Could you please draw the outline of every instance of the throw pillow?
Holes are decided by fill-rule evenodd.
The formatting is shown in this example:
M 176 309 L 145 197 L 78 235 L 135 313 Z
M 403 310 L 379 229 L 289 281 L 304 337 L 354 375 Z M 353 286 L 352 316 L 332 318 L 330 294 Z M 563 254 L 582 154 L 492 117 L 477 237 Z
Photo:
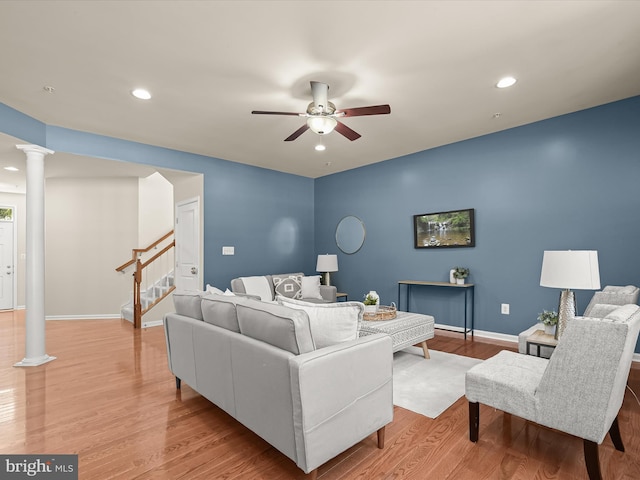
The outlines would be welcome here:
M 272 275 L 272 279 L 274 287 L 275 294 L 290 298 L 301 299 L 302 295 L 301 289 L 303 274 L 299 273 L 292 274 L 288 274 Z
M 320 292 L 320 276 L 318 275 L 316 276 L 303 276 L 301 284 L 301 297 L 305 299 L 310 298 L 318 299 L 322 300 L 323 298 Z
M 602 304 L 596 304 L 590 309 L 588 317 L 595 318 L 603 318 L 613 311 L 617 309 L 620 305 Z
M 216 294 L 220 295 L 225 293 L 221 290 L 215 287 L 208 284 L 206 286 L 206 293 L 211 294 Z
M 235 294 L 227 288 L 222 294 L 226 296 L 235 296 Z
M 311 333 L 317 349 L 358 338 L 358 328 L 364 312 L 364 305 L 359 302 L 346 302 L 319 304 L 310 303 L 279 296 L 277 298 L 279 303 L 288 307 L 305 311 L 309 317 Z
M 273 301 L 273 295 L 271 286 L 265 276 L 253 276 L 251 277 L 240 277 L 243 283 L 245 290 L 246 294 L 259 296 L 263 301 Z
M 615 310 L 609 313 L 603 320 L 609 320 L 613 322 L 628 322 L 629 318 L 640 308 L 638 305 L 632 304 L 627 304 L 619 307 Z

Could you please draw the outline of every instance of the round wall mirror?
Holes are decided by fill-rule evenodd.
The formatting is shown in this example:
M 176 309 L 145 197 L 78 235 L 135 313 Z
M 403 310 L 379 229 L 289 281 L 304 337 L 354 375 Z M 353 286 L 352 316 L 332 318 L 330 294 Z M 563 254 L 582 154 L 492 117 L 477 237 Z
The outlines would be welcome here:
M 365 227 L 363 222 L 356 216 L 346 216 L 341 219 L 336 228 L 336 244 L 341 251 L 347 254 L 355 254 L 362 246 L 365 239 Z

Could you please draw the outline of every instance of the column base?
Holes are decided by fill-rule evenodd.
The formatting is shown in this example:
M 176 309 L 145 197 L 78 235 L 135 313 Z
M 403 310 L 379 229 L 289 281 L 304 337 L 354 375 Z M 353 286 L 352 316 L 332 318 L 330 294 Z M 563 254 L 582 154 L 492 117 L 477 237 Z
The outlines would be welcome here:
M 47 363 L 56 359 L 56 357 L 45 354 L 44 356 L 33 358 L 25 358 L 21 361 L 15 364 L 14 363 L 14 367 L 32 367 L 41 365 Z

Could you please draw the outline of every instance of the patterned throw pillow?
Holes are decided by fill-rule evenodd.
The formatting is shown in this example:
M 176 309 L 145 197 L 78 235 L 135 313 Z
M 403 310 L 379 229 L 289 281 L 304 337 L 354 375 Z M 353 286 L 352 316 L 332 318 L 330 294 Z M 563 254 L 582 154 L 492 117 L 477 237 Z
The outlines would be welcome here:
M 273 284 L 276 296 L 279 295 L 289 298 L 297 299 L 301 299 L 302 297 L 301 287 L 303 274 L 299 273 L 294 274 L 290 274 L 272 275 Z

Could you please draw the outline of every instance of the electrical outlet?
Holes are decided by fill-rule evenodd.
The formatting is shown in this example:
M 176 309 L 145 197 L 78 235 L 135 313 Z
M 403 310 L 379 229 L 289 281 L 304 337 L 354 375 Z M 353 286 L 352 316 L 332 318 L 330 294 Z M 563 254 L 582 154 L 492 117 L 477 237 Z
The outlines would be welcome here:
M 235 254 L 235 250 L 234 246 L 223 246 L 222 249 L 222 255 L 233 255 Z
M 509 315 L 510 311 L 510 305 L 508 304 L 501 304 L 501 313 L 505 315 Z

